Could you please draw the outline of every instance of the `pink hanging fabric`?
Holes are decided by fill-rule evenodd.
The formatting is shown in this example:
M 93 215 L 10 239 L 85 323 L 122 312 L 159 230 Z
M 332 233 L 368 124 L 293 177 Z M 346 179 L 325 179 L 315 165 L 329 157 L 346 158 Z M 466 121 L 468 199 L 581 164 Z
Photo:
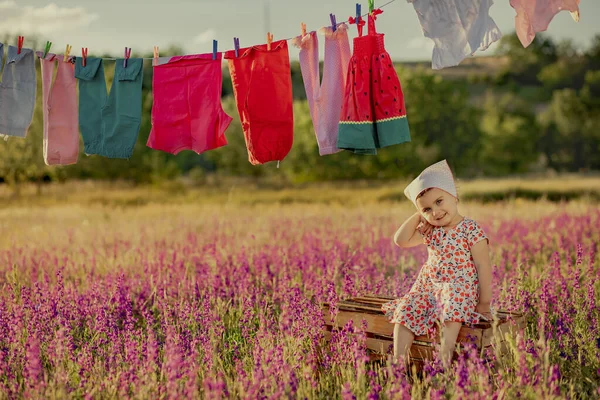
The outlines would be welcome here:
M 575 21 L 579 21 L 579 0 L 510 0 L 510 5 L 516 10 L 517 14 L 515 18 L 515 28 L 518 37 L 524 47 L 528 47 L 535 38 L 536 33 L 546 31 L 550 23 L 556 14 L 564 10 L 570 11 Z

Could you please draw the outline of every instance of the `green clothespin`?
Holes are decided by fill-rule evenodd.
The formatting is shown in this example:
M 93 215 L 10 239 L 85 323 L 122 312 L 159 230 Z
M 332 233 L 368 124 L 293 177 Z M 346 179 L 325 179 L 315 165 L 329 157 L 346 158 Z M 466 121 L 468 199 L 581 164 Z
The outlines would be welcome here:
M 47 40 L 44 52 L 44 57 L 43 55 L 44 59 L 48 53 L 49 52 L 52 45 L 52 42 L 48 41 Z
M 370 15 L 373 12 L 374 8 L 374 0 L 368 0 L 369 12 Z

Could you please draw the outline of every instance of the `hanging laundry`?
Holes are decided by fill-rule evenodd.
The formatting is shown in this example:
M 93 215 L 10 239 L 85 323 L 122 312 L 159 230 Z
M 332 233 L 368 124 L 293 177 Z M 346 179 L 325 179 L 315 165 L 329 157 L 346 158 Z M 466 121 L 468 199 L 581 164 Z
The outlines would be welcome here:
M 105 80 L 103 62 L 102 58 L 87 57 L 85 68 L 82 64 L 82 57 L 76 57 L 75 77 L 79 79 L 79 122 L 84 144 L 84 152 L 89 155 L 95 154 L 110 158 L 120 158 L 127 159 L 131 157 L 141 124 L 142 102 L 142 81 L 143 73 L 142 69 L 143 59 L 127 58 L 127 67 L 123 65 L 123 59 L 117 59 L 113 83 L 108 96 Z
M 336 146 L 340 116 L 344 95 L 348 65 L 350 58 L 350 49 L 346 24 L 340 24 L 335 31 L 330 27 L 325 27 L 320 30 L 325 35 L 325 48 L 322 83 L 320 82 L 319 65 L 319 51 L 317 34 L 313 31 L 303 36 L 298 36 L 293 40 L 293 44 L 300 48 L 299 58 L 304 85 L 319 149 L 319 155 L 326 155 L 343 151 Z
M 250 163 L 254 165 L 283 160 L 290 150 L 293 142 L 293 129 L 292 88 L 288 48 L 286 40 L 271 42 L 269 51 L 266 44 L 239 49 L 239 57 L 235 57 L 235 49 L 225 52 L 225 58 L 228 62 L 237 107 L 240 117 L 247 147 Z
M 406 0 L 413 4 L 425 36 L 433 40 L 435 46 L 433 50 L 432 61 L 432 69 L 440 69 L 458 65 L 465 58 L 472 55 L 477 51 L 484 51 L 494 42 L 500 39 L 502 35 L 496 24 L 489 15 L 489 9 L 493 4 L 493 0 Z
M 368 15 L 369 30 L 367 35 L 354 38 L 353 54 L 350 61 L 346 82 L 346 86 L 339 126 L 337 147 L 353 151 L 358 154 L 378 154 L 376 149 L 410 141 L 410 134 L 403 94 L 399 80 L 391 59 L 384 46 L 384 35 L 375 31 L 375 23 L 376 15 L 382 12 L 378 9 Z
M 510 4 L 515 10 L 517 14 L 515 18 L 515 28 L 518 37 L 524 47 L 528 47 L 534 39 L 537 32 L 542 32 L 547 30 L 550 23 L 557 13 L 564 10 L 570 11 L 575 21 L 579 21 L 579 0 L 510 0 Z
M 37 52 L 41 64 L 43 113 L 44 120 L 43 127 L 43 152 L 44 160 L 47 165 L 65 165 L 74 164 L 78 161 L 79 147 L 79 132 L 76 81 L 74 74 L 75 65 L 72 63 L 73 57 L 68 57 L 65 63 L 63 55 L 48 53 L 45 58 L 43 52 Z M 58 69 L 54 83 L 52 82 L 56 61 L 58 61 Z
M 213 61 L 213 54 L 190 55 L 173 57 L 166 63 L 153 67 L 153 88 L 152 127 L 147 143 L 148 147 L 174 154 L 184 150 L 192 150 L 199 154 L 226 145 L 225 131 L 233 119 L 224 112 L 221 105 L 222 73 L 221 67 L 222 53 L 218 53 Z
M 17 47 L 9 45 L 5 64 L 0 83 L 0 135 L 14 136 L 19 137 L 26 137 L 28 130 L 33 118 L 36 96 L 36 78 L 34 53 L 32 49 L 21 48 L 20 55 Z M 4 45 L 0 42 L 0 68 L 4 54 Z

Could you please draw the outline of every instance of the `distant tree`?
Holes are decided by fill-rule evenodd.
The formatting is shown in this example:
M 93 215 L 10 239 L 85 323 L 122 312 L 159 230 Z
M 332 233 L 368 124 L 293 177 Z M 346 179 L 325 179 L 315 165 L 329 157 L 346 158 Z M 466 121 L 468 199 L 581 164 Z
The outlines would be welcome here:
M 520 84 L 531 85 L 539 85 L 538 75 L 542 68 L 557 61 L 558 57 L 558 50 L 556 45 L 551 38 L 543 34 L 537 34 L 532 43 L 525 49 L 515 33 L 504 35 L 499 43 L 497 53 L 508 58 L 508 62 L 501 74 L 515 81 Z
M 600 168 L 600 132 L 598 128 L 600 124 L 600 109 L 597 98 L 593 94 L 594 79 L 600 79 L 587 74 L 589 81 L 582 90 L 566 89 L 555 91 L 550 106 L 540 117 L 543 128 L 544 135 L 542 139 L 552 144 L 552 146 L 546 146 L 544 150 L 551 165 L 558 169 L 573 171 L 591 170 Z
M 532 166 L 538 162 L 538 157 L 535 146 L 538 141 L 539 130 L 536 123 L 534 112 L 528 103 L 512 94 L 506 94 L 499 98 L 490 93 L 487 97 L 483 108 L 482 129 L 484 133 L 482 148 L 479 158 L 482 170 L 487 175 L 496 176 L 528 172 Z
M 549 90 L 568 88 L 580 89 L 583 85 L 584 81 L 585 73 L 588 67 L 585 58 L 572 40 L 563 40 L 557 46 L 557 59 L 554 63 L 543 66 L 537 76 L 538 80 Z
M 585 56 L 588 61 L 589 69 L 596 70 L 600 69 L 600 34 L 596 34 L 593 38 L 590 46 L 585 53 Z

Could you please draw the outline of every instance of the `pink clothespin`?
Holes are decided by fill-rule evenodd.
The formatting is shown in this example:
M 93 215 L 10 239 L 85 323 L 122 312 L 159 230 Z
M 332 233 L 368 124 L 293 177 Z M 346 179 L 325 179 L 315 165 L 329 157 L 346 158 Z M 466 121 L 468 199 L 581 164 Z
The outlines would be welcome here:
M 23 46 L 24 40 L 24 36 L 19 36 L 18 39 L 18 49 L 17 53 L 20 54 Z
M 236 58 L 239 57 L 239 38 L 235 37 L 234 38 L 234 42 L 235 56 Z
M 88 48 L 82 48 L 82 67 L 84 67 L 86 66 L 86 62 L 88 53 Z
M 125 47 L 124 54 L 123 67 L 126 68 L 127 66 L 127 61 L 130 57 L 131 53 L 131 48 L 129 48 Z

